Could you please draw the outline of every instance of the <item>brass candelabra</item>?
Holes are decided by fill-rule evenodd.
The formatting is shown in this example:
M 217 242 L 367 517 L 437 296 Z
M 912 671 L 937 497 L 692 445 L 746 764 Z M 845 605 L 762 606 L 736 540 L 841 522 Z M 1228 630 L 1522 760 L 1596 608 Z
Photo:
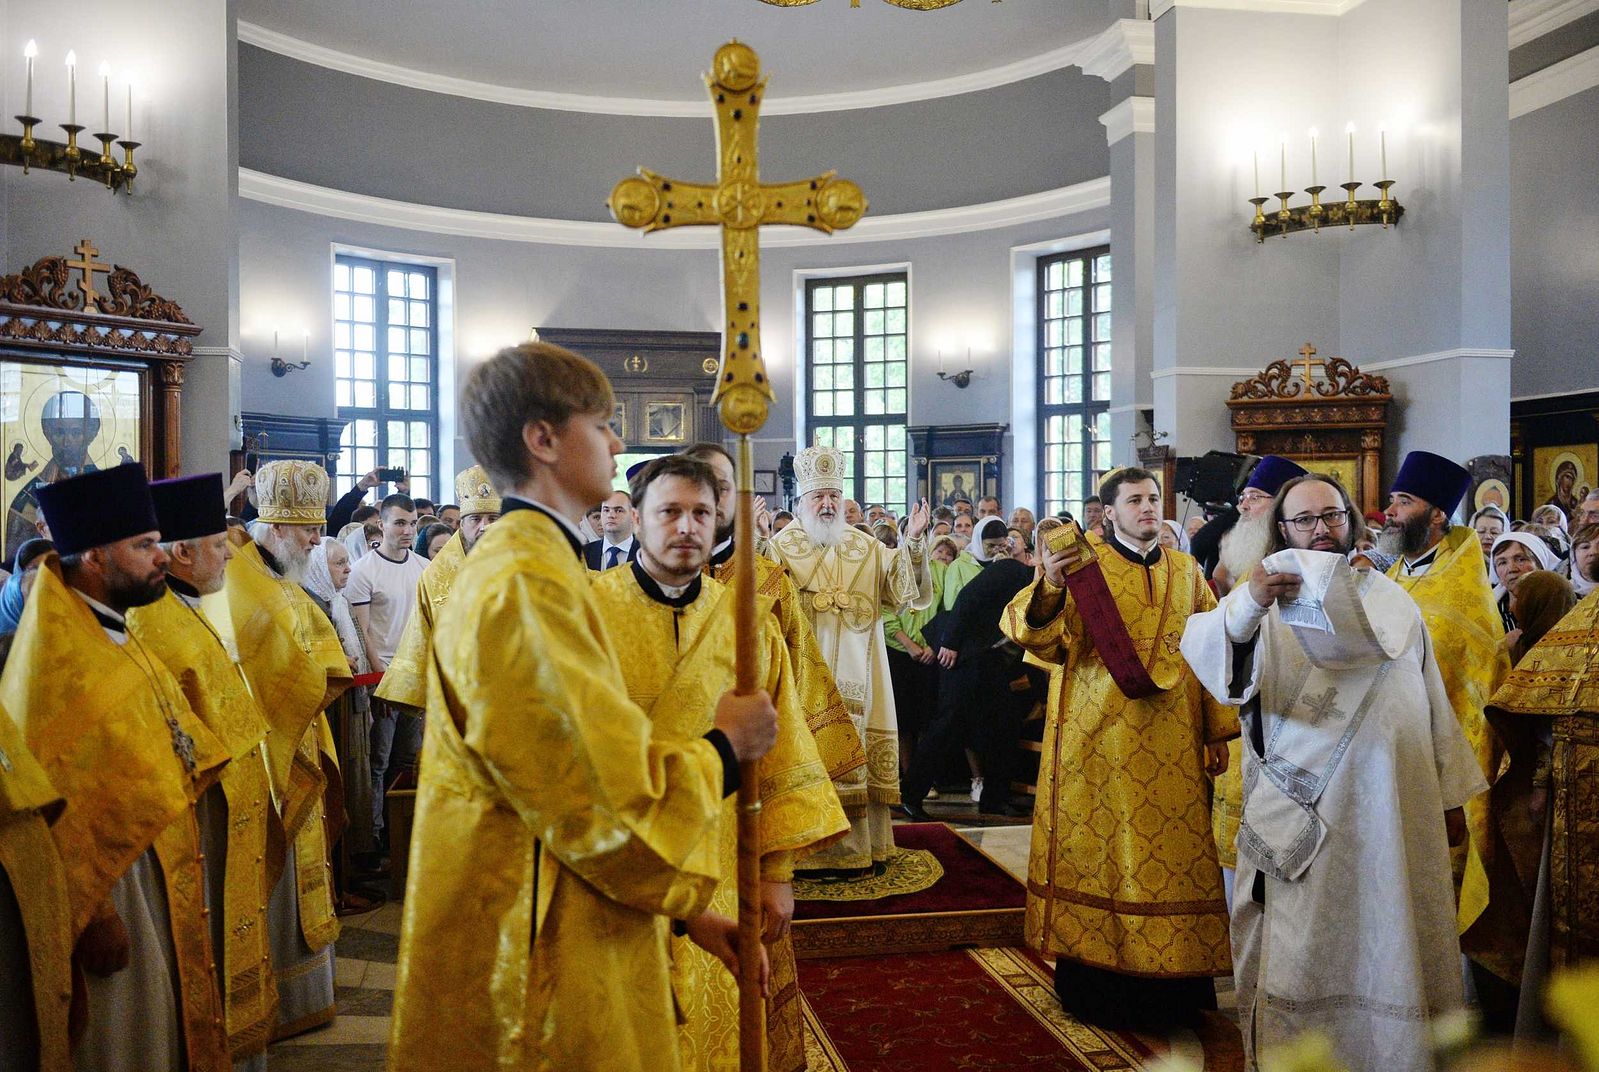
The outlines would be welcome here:
M 22 167 L 24 174 L 35 168 L 66 174 L 73 181 L 82 176 L 105 184 L 108 190 L 131 194 L 138 168 L 134 160 L 134 152 L 142 144 L 112 132 L 99 132 L 91 135 L 101 145 L 98 152 L 91 148 L 86 153 L 79 143 L 79 136 L 86 128 L 80 124 L 70 123 L 59 125 L 66 135 L 66 141 L 57 141 L 38 137 L 35 132 L 43 120 L 35 116 L 19 114 L 16 118 L 22 129 L 21 135 L 0 132 L 0 162 Z M 120 162 L 114 154 L 113 145 L 124 151 Z
M 1307 230 L 1318 232 L 1324 226 L 1346 226 L 1352 229 L 1357 225 L 1377 224 L 1385 228 L 1397 224 L 1406 210 L 1391 193 L 1395 180 L 1386 178 L 1372 185 L 1380 192 L 1379 198 L 1357 199 L 1355 194 L 1363 184 L 1353 181 L 1339 184 L 1346 194 L 1345 199 L 1323 203 L 1320 196 L 1327 188 L 1319 184 L 1305 188 L 1311 202 L 1295 206 L 1289 204 L 1296 191 L 1280 191 L 1270 196 L 1258 196 L 1248 199 L 1255 209 L 1249 228 L 1261 244 L 1270 234 L 1283 236 Z M 1276 211 L 1267 211 L 1266 206 L 1274 197 L 1281 205 Z

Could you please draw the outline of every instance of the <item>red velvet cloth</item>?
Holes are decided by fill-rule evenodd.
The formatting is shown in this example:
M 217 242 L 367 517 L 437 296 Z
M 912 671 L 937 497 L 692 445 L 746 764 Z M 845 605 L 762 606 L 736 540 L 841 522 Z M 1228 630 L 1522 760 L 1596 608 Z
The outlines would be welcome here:
M 897 824 L 894 828 L 895 843 L 902 848 L 930 850 L 944 868 L 944 876 L 930 888 L 918 893 L 864 901 L 797 901 L 794 919 L 806 920 L 1020 908 L 1025 906 L 1025 887 L 944 823 Z

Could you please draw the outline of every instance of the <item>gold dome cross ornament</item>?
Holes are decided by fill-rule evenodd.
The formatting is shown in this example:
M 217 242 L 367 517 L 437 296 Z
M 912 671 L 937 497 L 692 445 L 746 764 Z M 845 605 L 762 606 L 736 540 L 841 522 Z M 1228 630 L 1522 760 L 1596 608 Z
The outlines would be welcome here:
M 774 398 L 760 352 L 759 315 L 759 226 L 778 224 L 804 226 L 828 233 L 850 227 L 865 214 L 868 205 L 858 185 L 830 171 L 813 178 L 778 184 L 760 183 L 757 140 L 759 112 L 766 85 L 756 52 L 735 40 L 718 48 L 706 80 L 717 118 L 719 169 L 716 184 L 687 183 L 667 178 L 645 168 L 616 185 L 607 205 L 621 224 L 648 232 L 684 226 L 713 225 L 722 229 L 723 356 L 713 403 L 720 407 L 723 423 L 734 433 L 748 435 L 762 427 Z

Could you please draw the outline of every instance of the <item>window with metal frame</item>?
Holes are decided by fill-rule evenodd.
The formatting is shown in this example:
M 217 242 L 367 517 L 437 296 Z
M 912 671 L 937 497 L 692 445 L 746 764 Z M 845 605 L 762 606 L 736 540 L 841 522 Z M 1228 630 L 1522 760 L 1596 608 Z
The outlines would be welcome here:
M 1105 247 L 1041 257 L 1037 266 L 1037 384 L 1039 503 L 1045 515 L 1065 509 L 1081 519 L 1084 499 L 1095 494 L 1099 478 L 1111 467 L 1110 415 L 1111 375 L 1111 252 Z
M 808 280 L 805 292 L 805 350 L 807 370 L 806 423 L 811 443 L 837 448 L 845 455 L 845 495 L 864 505 L 879 502 L 899 512 L 906 508 L 910 491 L 907 473 L 908 277 L 903 272 L 856 277 Z
M 336 477 L 341 493 L 374 468 L 399 467 L 406 470 L 411 495 L 437 500 L 448 484 L 438 479 L 438 315 L 437 270 L 432 267 L 339 254 L 334 267 L 334 353 L 337 415 L 348 422 L 343 430 Z

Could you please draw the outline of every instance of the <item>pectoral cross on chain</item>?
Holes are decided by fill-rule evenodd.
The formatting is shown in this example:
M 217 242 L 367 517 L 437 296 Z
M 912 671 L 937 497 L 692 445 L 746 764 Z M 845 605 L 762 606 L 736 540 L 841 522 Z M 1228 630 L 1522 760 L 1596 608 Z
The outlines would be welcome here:
M 1311 368 L 1324 366 L 1327 362 L 1323 359 L 1313 357 L 1319 351 L 1308 342 L 1298 351 L 1301 356 L 1301 360 L 1294 363 L 1302 366 L 1303 379 L 1307 390 L 1313 386 L 1314 382 Z
M 1312 726 L 1319 726 L 1322 722 L 1330 719 L 1343 720 L 1348 714 L 1339 709 L 1335 702 L 1337 694 L 1336 688 L 1329 686 L 1319 697 L 1305 697 L 1302 702 L 1311 715 L 1310 721 Z
M 828 232 L 851 227 L 866 211 L 866 201 L 858 185 L 829 171 L 813 178 L 778 184 L 760 183 L 757 139 L 759 111 L 766 86 L 757 54 L 749 46 L 733 41 L 718 49 L 706 81 L 716 109 L 719 167 L 716 184 L 685 183 L 646 170 L 617 184 L 607 204 L 622 225 L 650 231 L 686 226 L 712 225 L 721 227 L 724 352 L 713 403 L 721 406 L 723 422 L 735 433 L 749 434 L 763 426 L 773 395 L 760 353 L 759 316 L 759 226 L 784 223 Z

